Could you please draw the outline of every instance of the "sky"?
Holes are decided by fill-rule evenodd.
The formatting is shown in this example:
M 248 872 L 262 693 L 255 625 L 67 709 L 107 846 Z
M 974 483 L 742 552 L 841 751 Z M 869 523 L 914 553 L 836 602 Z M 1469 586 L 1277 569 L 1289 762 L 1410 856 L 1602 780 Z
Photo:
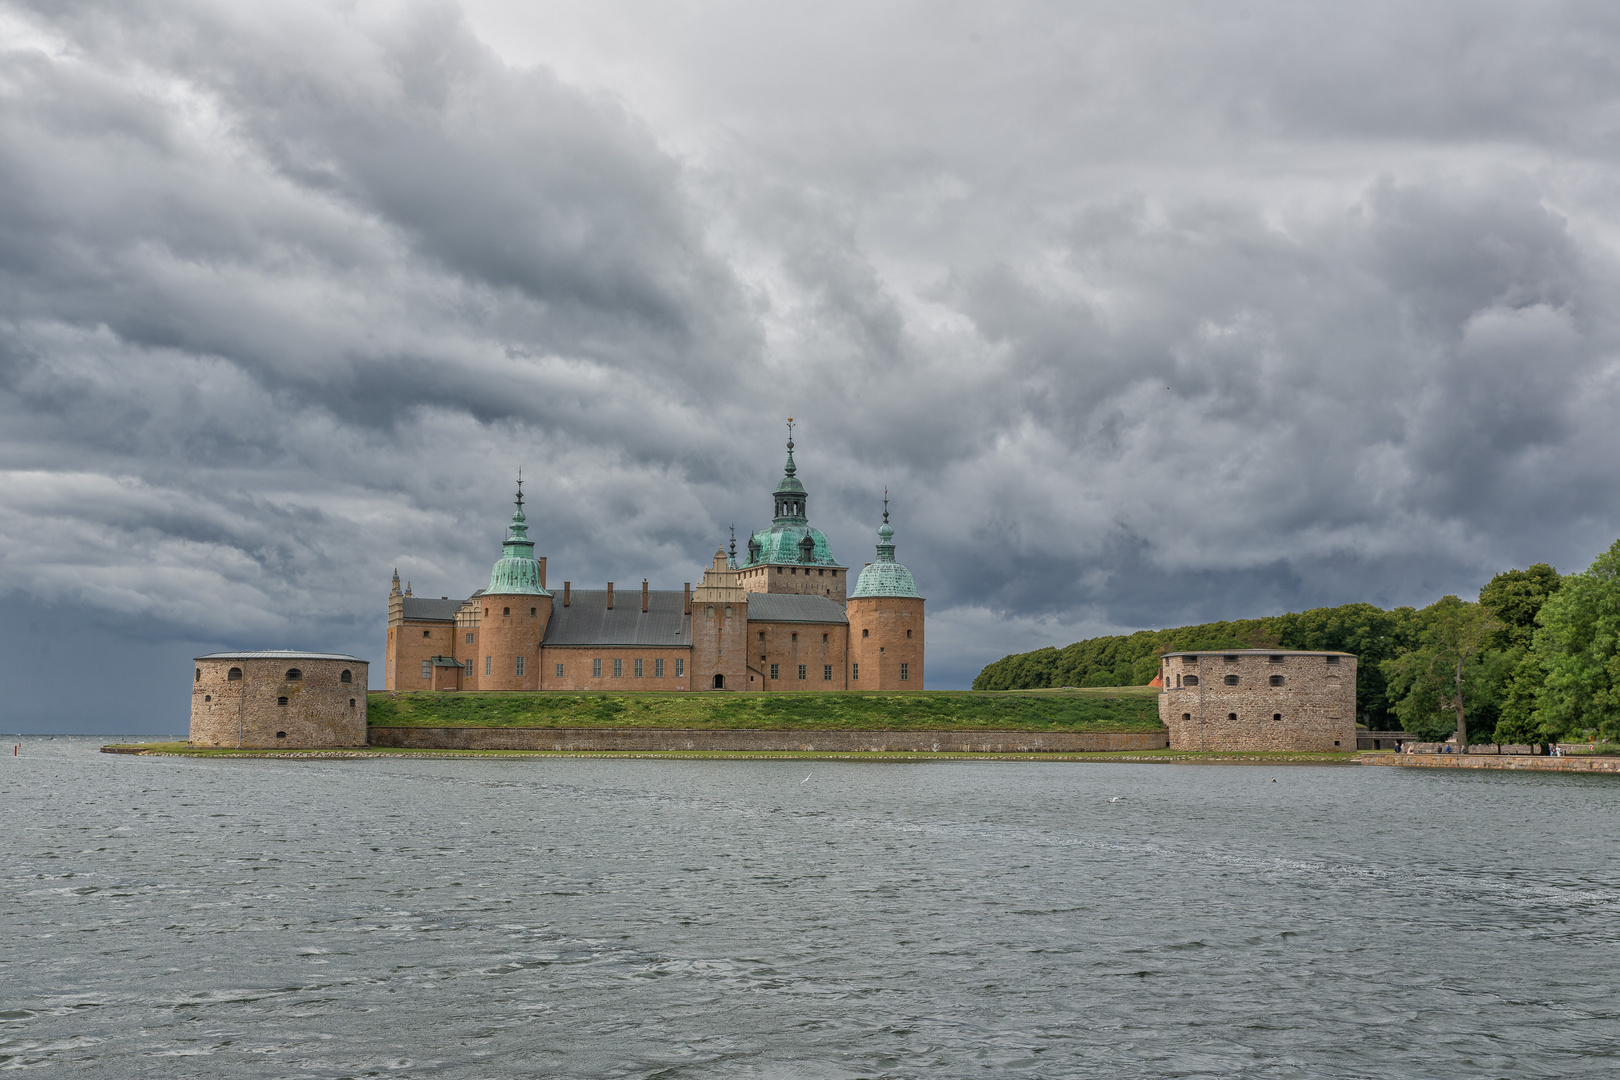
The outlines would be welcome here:
M 420 596 L 464 597 L 488 582 L 522 469 L 532 530 L 554 581 L 682 587 L 736 529 L 767 525 L 790 415 L 811 518 L 846 565 L 869 562 L 887 487 L 898 550 L 928 601 L 928 687 L 958 689 L 999 656 L 1102 634 L 1354 602 L 1423 605 L 1536 561 L 1578 571 L 1620 535 L 1620 6 L 1600 3 L 928 3 L 319 2 L 0 3 L 0 638 L 11 666 L 0 731 L 183 732 L 192 655 L 223 648 L 333 649 L 369 658 L 380 686 L 389 578 L 395 567 Z

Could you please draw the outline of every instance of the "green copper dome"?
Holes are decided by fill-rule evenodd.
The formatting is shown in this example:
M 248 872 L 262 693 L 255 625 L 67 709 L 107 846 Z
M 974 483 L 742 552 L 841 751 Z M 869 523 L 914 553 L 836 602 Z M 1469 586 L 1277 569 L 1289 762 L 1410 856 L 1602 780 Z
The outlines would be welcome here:
M 911 571 L 894 559 L 893 529 L 888 523 L 887 499 L 885 499 L 884 522 L 879 529 L 876 561 L 867 565 L 859 574 L 855 588 L 848 596 L 852 599 L 866 597 L 901 597 L 920 598 Z
M 790 436 L 787 443 L 787 458 L 782 479 L 773 493 L 775 515 L 769 528 L 752 533 L 748 541 L 747 558 L 740 564 L 744 567 L 766 564 L 783 564 L 842 567 L 831 552 L 825 534 L 807 524 L 807 492 L 796 476 L 790 422 Z
M 502 556 L 493 566 L 487 593 L 550 596 L 549 592 L 542 587 L 539 563 L 534 556 L 534 541 L 528 537 L 520 479 L 515 512 L 504 543 Z

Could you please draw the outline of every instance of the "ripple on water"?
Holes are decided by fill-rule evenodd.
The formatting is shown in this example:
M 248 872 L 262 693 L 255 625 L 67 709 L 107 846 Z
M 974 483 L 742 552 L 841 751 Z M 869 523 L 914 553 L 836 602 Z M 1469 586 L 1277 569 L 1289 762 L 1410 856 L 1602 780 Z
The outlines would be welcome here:
M 1591 1077 L 1613 1074 L 1620 1024 L 1610 1003 L 1620 877 L 1612 833 L 1620 779 L 1557 776 L 1416 776 L 1400 770 L 1293 769 L 1274 784 L 1266 770 L 1069 764 L 821 764 L 808 787 L 793 762 L 554 761 L 194 762 L 96 755 L 93 743 L 56 741 L 5 764 L 9 827 L 0 840 L 5 947 L 0 996 L 0 1068 L 54 1067 L 93 1077 L 423 1076 L 780 1077 L 964 1076 Z

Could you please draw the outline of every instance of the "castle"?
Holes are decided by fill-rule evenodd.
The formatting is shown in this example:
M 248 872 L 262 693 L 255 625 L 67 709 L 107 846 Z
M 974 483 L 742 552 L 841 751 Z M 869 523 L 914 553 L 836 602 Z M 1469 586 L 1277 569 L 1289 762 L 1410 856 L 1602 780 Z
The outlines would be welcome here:
M 695 589 L 688 582 L 681 591 L 652 589 L 644 578 L 638 590 L 576 588 L 564 580 L 560 594 L 548 589 L 546 557 L 536 557 L 524 510 L 521 480 L 501 556 L 493 565 L 488 586 L 464 600 L 418 598 L 394 575 L 390 594 L 384 688 L 390 691 L 441 690 L 519 691 L 862 690 L 924 690 L 924 604 L 909 570 L 896 561 L 886 497 L 875 560 L 864 567 L 846 595 L 848 568 L 832 555 L 825 535 L 807 522 L 807 491 L 797 476 L 790 420 L 785 471 L 775 490 L 772 524 L 750 535 L 740 564 L 733 535 L 730 553 L 718 549 Z

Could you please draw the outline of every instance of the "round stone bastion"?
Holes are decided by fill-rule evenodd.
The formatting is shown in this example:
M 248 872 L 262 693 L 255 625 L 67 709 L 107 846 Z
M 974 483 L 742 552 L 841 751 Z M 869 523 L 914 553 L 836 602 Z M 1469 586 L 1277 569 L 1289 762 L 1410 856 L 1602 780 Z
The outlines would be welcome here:
M 366 744 L 368 662 L 350 655 L 279 650 L 215 653 L 195 658 L 189 744 L 198 747 L 289 748 L 361 747 Z
M 1178 750 L 1242 751 L 1354 751 L 1356 747 L 1356 656 L 1347 653 L 1288 650 L 1241 649 L 1220 651 L 1170 652 L 1162 657 L 1159 714 L 1169 733 L 1170 748 Z

